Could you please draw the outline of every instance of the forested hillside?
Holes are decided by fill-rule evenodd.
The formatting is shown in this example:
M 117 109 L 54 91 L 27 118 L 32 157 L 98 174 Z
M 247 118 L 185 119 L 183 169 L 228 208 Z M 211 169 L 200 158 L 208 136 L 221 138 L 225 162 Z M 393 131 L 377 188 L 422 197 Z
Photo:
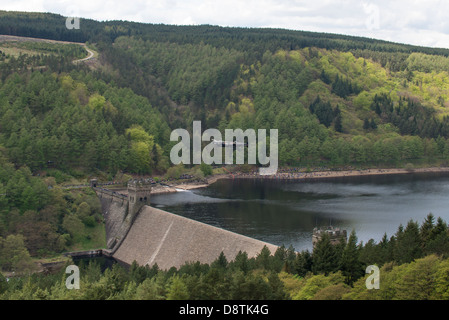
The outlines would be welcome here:
M 171 129 L 190 128 L 194 120 L 201 120 L 203 130 L 210 128 L 279 129 L 279 161 L 281 166 L 340 168 L 345 166 L 366 167 L 448 165 L 449 154 L 449 50 L 412 46 L 350 36 L 274 29 L 226 28 L 211 26 L 173 26 L 114 21 L 100 22 L 81 18 L 81 29 L 67 30 L 64 17 L 53 14 L 8 12 L 0 11 L 0 34 L 89 43 L 98 53 L 97 63 L 91 65 L 71 63 L 86 55 L 85 49 L 75 44 L 52 44 L 0 41 L 0 152 L 2 165 L 0 175 L 0 236 L 6 240 L 8 236 L 24 235 L 23 248 L 34 256 L 58 253 L 67 249 L 93 245 L 92 231 L 103 224 L 95 197 L 86 190 L 73 191 L 60 188 L 63 183 L 85 183 L 92 174 L 110 181 L 124 174 L 163 177 L 170 169 L 169 152 L 174 143 L 169 141 Z M 37 225 L 47 232 L 34 232 Z
M 119 36 L 111 46 L 103 47 L 105 60 L 115 66 L 120 73 L 111 76 L 119 86 L 129 86 L 135 92 L 146 97 L 165 117 L 172 128 L 190 128 L 193 120 L 202 120 L 208 128 L 274 128 L 279 130 L 280 164 L 294 166 L 322 164 L 332 166 L 349 164 L 374 166 L 383 165 L 396 166 L 410 162 L 446 161 L 448 154 L 449 119 L 447 109 L 448 73 L 444 70 L 449 58 L 416 52 L 406 54 L 400 51 L 392 53 L 357 49 L 348 51 L 311 47 L 286 50 L 280 47 L 273 51 L 266 51 L 258 57 L 251 52 L 224 46 L 214 46 L 205 42 L 198 44 L 149 40 L 139 37 Z
M 449 238 L 447 224 L 439 217 L 436 222 L 434 215 L 428 215 L 421 225 L 413 221 L 409 221 L 406 227 L 399 226 L 397 233 L 389 239 L 385 236 L 378 244 L 371 240 L 365 244 L 357 244 L 357 236 L 353 231 L 347 242 L 343 241 L 336 245 L 332 245 L 328 237 L 322 237 L 313 253 L 306 251 L 297 254 L 292 248 L 279 247 L 275 252 L 270 252 L 265 246 L 255 258 L 249 258 L 245 252 L 239 252 L 235 258 L 230 260 L 223 254 L 210 264 L 202 264 L 198 262 L 186 263 L 180 267 L 162 271 L 156 264 L 150 267 L 133 263 L 128 270 L 116 263 L 102 274 L 99 262 L 80 263 L 81 277 L 80 290 L 67 290 L 65 286 L 66 275 L 63 270 L 56 274 L 46 276 L 37 274 L 19 278 L 11 278 L 8 283 L 0 273 L 0 299 L 50 300 L 55 299 L 110 300 L 298 300 L 447 300 L 449 291 L 447 278 L 449 270 L 448 247 Z M 380 289 L 367 291 L 365 267 L 375 262 L 380 269 Z M 9 251 L 11 244 L 18 241 L 10 236 L 5 242 L 5 246 Z

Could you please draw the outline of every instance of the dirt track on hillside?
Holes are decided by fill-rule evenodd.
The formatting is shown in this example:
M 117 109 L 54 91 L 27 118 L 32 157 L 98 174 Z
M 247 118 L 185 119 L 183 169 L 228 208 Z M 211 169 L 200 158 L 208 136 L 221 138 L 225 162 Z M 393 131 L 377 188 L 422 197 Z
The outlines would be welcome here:
M 84 58 L 75 60 L 72 62 L 76 63 L 85 61 L 93 59 L 95 55 L 95 52 L 87 47 L 85 43 L 76 42 L 62 41 L 54 40 L 39 38 L 34 38 L 17 36 L 5 35 L 0 35 L 0 42 L 7 41 L 13 41 L 24 42 L 28 41 L 37 42 L 45 42 L 49 43 L 66 44 L 75 44 L 80 45 L 84 47 L 88 53 L 88 56 Z

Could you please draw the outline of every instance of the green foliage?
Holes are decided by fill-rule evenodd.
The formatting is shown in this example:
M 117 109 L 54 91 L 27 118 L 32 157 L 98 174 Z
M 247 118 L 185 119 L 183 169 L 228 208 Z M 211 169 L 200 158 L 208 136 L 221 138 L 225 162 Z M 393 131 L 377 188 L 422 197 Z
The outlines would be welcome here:
M 335 285 L 342 283 L 344 278 L 338 271 L 337 273 L 332 273 L 328 275 L 321 274 L 317 275 L 311 275 L 306 278 L 303 285 L 293 298 L 293 300 L 308 300 L 312 299 L 322 290 L 330 286 Z
M 146 278 L 135 290 L 134 297 L 139 300 L 163 300 L 165 297 L 165 290 L 162 284 L 158 281 L 162 277 Z M 171 298 L 175 298 L 176 296 L 181 294 L 180 290 L 185 289 L 185 287 L 179 290 L 175 290 L 174 284 L 171 290 Z M 185 295 L 185 290 L 184 293 Z
M 17 274 L 34 271 L 36 267 L 32 261 L 29 253 L 25 246 L 24 241 L 24 237 L 21 235 L 10 235 L 5 238 L 7 239 L 0 238 L 0 264 L 1 268 L 5 271 L 13 271 L 19 273 Z
M 106 101 L 105 97 L 102 96 L 96 93 L 89 98 L 88 105 L 91 109 L 98 111 L 103 109 L 104 106 Z
M 82 222 L 76 215 L 72 214 L 73 215 L 66 215 L 63 220 L 62 227 L 72 236 L 73 240 L 73 241 L 77 242 L 80 241 L 83 236 L 84 227 Z
M 430 213 L 419 228 L 415 222 L 409 222 L 406 228 L 399 227 L 397 233 L 389 241 L 385 236 L 377 245 L 373 240 L 365 244 L 357 244 L 356 232 L 351 233 L 348 240 L 338 245 L 331 245 L 324 237 L 312 254 L 307 251 L 294 252 L 293 248 L 286 249 L 282 246 L 273 254 L 265 246 L 255 258 L 249 258 L 245 252 L 241 252 L 230 262 L 222 252 L 212 264 L 186 263 L 177 269 L 161 270 L 156 266 L 140 266 L 134 262 L 129 268 L 125 269 L 116 264 L 102 274 L 98 263 L 80 264 L 81 282 L 81 290 L 65 290 L 65 274 L 47 275 L 34 275 L 22 278 L 13 278 L 8 282 L 0 280 L 0 299 L 90 299 L 97 300 L 110 299 L 191 300 L 218 299 L 249 300 L 253 299 L 262 300 L 288 299 L 309 300 L 373 299 L 388 300 L 392 299 L 413 300 L 442 299 L 448 298 L 449 261 L 445 254 L 423 253 L 417 256 L 416 251 L 403 249 L 408 245 L 413 248 L 416 241 L 429 251 L 428 244 L 443 234 L 448 235 L 446 223 L 439 218 L 437 222 Z M 27 265 L 24 261 L 30 261 L 21 236 L 9 236 L 7 242 L 22 241 L 18 248 L 13 250 L 2 241 L 3 248 L 0 260 L 6 255 L 11 254 L 22 259 L 7 257 L 8 261 L 22 261 L 16 265 L 20 267 Z M 380 290 L 366 290 L 364 268 L 367 263 L 380 266 Z M 330 252 L 331 247 L 333 260 L 338 263 L 332 266 L 329 259 L 324 259 L 323 252 Z M 397 252 L 398 248 L 407 252 L 399 256 L 387 252 Z M 407 262 L 403 262 L 410 254 L 415 257 Z M 366 261 L 368 255 L 373 261 Z
M 94 72 L 59 57 L 77 55 L 72 46 L 22 43 L 28 49 L 48 51 L 54 58 L 39 62 L 48 67 L 48 71 L 30 72 L 23 66 L 34 64 L 24 58 L 11 60 L 3 64 L 0 101 L 7 101 L 0 110 L 2 130 L 0 141 L 6 148 L 11 161 L 17 165 L 26 165 L 33 171 L 59 169 L 65 174 L 88 174 L 97 169 L 111 173 L 121 170 L 141 174 L 163 174 L 170 166 L 167 155 L 170 149 L 169 134 L 171 128 L 190 128 L 193 119 L 200 119 L 206 127 L 231 128 L 275 128 L 279 130 L 280 164 L 285 165 L 394 165 L 414 161 L 446 161 L 448 153 L 449 115 L 445 109 L 447 73 L 445 69 L 447 50 L 398 45 L 369 39 L 276 30 L 252 30 L 249 38 L 246 30 L 203 26 L 188 28 L 154 25 L 143 25 L 88 21 L 90 29 L 67 34 L 54 30 L 47 35 L 60 39 L 76 36 L 92 42 L 96 39 L 104 61 L 113 72 L 101 69 Z M 18 25 L 26 22 L 30 33 L 40 33 L 34 26 L 41 24 L 32 15 L 1 14 L 6 20 L 15 19 Z M 154 139 L 135 140 L 128 133 L 138 127 Z M 414 136 L 420 137 L 420 143 L 430 148 L 411 148 L 403 146 Z M 440 138 L 442 142 L 437 150 L 432 149 L 432 140 Z M 51 22 L 60 19 L 57 15 L 45 15 Z M 361 144 L 356 135 L 362 135 L 368 139 Z M 22 32 L 19 28 L 9 31 L 16 34 Z M 338 146 L 335 150 L 329 150 L 328 145 Z
M 366 290 L 364 277 L 360 279 L 354 285 L 354 289 L 343 298 L 346 299 L 394 300 L 435 300 L 446 299 L 447 295 L 447 268 L 448 260 L 439 258 L 434 255 L 430 255 L 406 264 L 396 265 L 386 265 L 380 269 L 380 289 L 376 290 Z
M 344 277 L 345 275 L 345 283 L 352 285 L 354 281 L 360 278 L 363 274 L 363 267 L 360 261 L 359 253 L 359 249 L 357 246 L 357 239 L 354 229 L 350 235 L 346 245 L 343 250 L 341 257 L 341 270 Z
M 396 262 L 397 261 L 400 263 L 405 263 L 413 261 L 413 260 L 422 256 L 421 241 L 419 233 L 419 227 L 417 222 L 409 221 L 404 231 L 400 226 L 396 235 L 396 244 L 394 254 Z
M 314 102 L 309 106 L 309 110 L 318 117 L 319 122 L 327 127 L 329 127 L 330 126 L 333 120 L 334 113 L 332 108 L 329 102 L 327 103 L 322 102 L 318 96 Z
M 0 11 L 0 33 L 74 41 L 96 43 L 101 55 L 100 67 L 94 70 L 71 61 L 87 54 L 81 46 L 35 42 L 1 43 L 0 59 L 0 235 L 1 239 L 0 264 L 4 269 L 27 270 L 30 256 L 46 256 L 71 248 L 89 247 L 102 242 L 94 236 L 103 235 L 98 198 L 84 191 L 74 192 L 60 189 L 60 184 L 99 173 L 110 177 L 119 172 L 144 175 L 159 174 L 177 180 L 187 169 L 182 166 L 171 166 L 167 156 L 173 143 L 169 142 L 170 130 L 181 127 L 191 130 L 192 120 L 201 120 L 205 128 L 279 129 L 279 165 L 312 167 L 317 164 L 321 166 L 414 166 L 415 162 L 444 163 L 449 159 L 448 50 L 404 45 L 364 38 L 284 30 L 229 28 L 206 26 L 183 27 L 111 21 L 101 22 L 86 19 L 80 31 L 56 27 L 65 24 L 65 17 L 51 14 L 6 12 Z M 283 248 L 272 254 L 265 249 L 254 259 L 241 252 L 232 262 L 221 256 L 209 266 L 191 264 L 169 272 L 134 266 L 129 274 L 117 268 L 101 276 L 93 266 L 84 280 L 86 291 L 67 293 L 60 278 L 47 286 L 33 280 L 0 285 L 5 298 L 125 299 L 130 298 L 165 299 L 169 298 L 284 299 L 286 294 L 277 274 L 282 271 L 294 274 L 303 288 L 291 296 L 308 299 L 353 296 L 373 298 L 447 298 L 447 263 L 449 239 L 446 222 L 429 216 L 421 227 L 412 221 L 390 238 L 358 245 L 354 233 L 344 245 L 334 247 L 325 238 L 313 252 L 294 253 Z M 362 293 L 363 265 L 374 263 L 384 267 L 386 291 Z M 198 178 L 212 174 L 210 166 L 203 165 L 192 169 Z M 415 285 L 417 293 L 408 294 L 405 287 Z M 435 286 L 427 279 L 436 278 Z
M 212 169 L 211 165 L 208 165 L 204 163 L 203 162 L 200 166 L 200 168 L 202 172 L 205 175 L 203 176 L 207 176 L 212 175 Z
M 171 282 L 168 286 L 167 291 L 167 300 L 186 300 L 189 298 L 189 294 L 187 286 L 181 278 L 175 275 L 171 278 Z
M 179 179 L 181 175 L 185 172 L 185 168 L 184 167 L 182 164 L 178 164 L 178 165 L 170 167 L 167 171 L 166 176 L 169 179 Z
M 27 167 L 22 167 L 16 170 L 13 165 L 4 158 L 0 157 L 1 166 L 0 175 L 0 185 L 3 189 L 0 199 L 2 205 L 0 209 L 0 236 L 6 237 L 12 235 L 19 235 L 23 236 L 24 245 L 31 256 L 43 256 L 67 249 L 67 245 L 73 245 L 90 237 L 97 247 L 104 241 L 98 240 L 98 233 L 103 235 L 97 226 L 102 226 L 101 220 L 96 218 L 100 213 L 100 206 L 96 195 L 91 193 L 63 191 L 55 185 L 57 180 L 52 177 L 43 178 L 33 175 Z M 85 226 L 92 228 L 92 230 L 87 230 Z
M 355 85 L 354 85 L 347 79 L 343 79 L 339 76 L 337 75 L 335 80 L 332 85 L 332 92 L 341 97 L 341 98 L 345 98 L 350 95 L 360 93 L 360 89 Z
M 329 235 L 325 232 L 317 243 L 313 251 L 312 262 L 312 270 L 314 274 L 324 273 L 326 275 L 333 272 L 337 271 L 339 267 L 339 259 L 337 251 L 335 246 L 331 244 Z
M 269 267 L 280 263 L 274 261 L 280 258 L 272 255 L 266 256 L 266 249 L 262 254 L 269 269 L 255 263 L 255 258 L 248 259 L 243 252 L 238 259 L 228 262 L 226 258 L 222 253 L 212 264 L 187 263 L 178 269 L 161 270 L 155 265 L 151 267 L 132 264 L 128 270 L 115 263 L 102 274 L 97 263 L 91 261 L 88 265 L 80 264 L 81 281 L 79 290 L 66 290 L 64 280 L 66 276 L 63 272 L 53 275 L 35 275 L 21 279 L 15 278 L 6 283 L 0 282 L 0 299 L 37 299 L 42 298 L 49 299 L 116 300 L 177 300 L 232 299 L 238 300 L 259 299 L 270 300 L 289 299 L 283 282 L 275 271 Z
M 413 53 L 409 55 L 406 61 L 408 70 L 413 71 L 420 71 L 428 73 L 434 71 L 436 72 L 447 71 L 449 67 L 449 60 L 447 57 L 435 55 L 431 55 L 420 53 Z

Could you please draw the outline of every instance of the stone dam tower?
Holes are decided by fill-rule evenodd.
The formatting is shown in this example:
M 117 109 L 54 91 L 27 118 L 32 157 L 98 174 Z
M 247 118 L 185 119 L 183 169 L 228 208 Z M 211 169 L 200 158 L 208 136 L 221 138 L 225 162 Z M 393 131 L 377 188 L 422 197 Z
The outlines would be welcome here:
M 119 192 L 99 187 L 96 179 L 92 179 L 90 184 L 95 191 L 100 200 L 102 208 L 103 216 L 105 219 L 106 234 L 107 248 L 113 253 L 120 245 L 126 236 L 140 210 L 145 206 L 150 204 L 151 184 L 148 180 L 141 180 L 135 179 L 128 181 L 126 193 L 123 191 Z
M 324 234 L 328 235 L 331 244 L 334 245 L 347 240 L 347 231 L 342 229 L 330 226 L 326 227 L 320 227 L 322 228 L 315 227 L 313 230 L 312 240 L 313 248 L 315 248 L 316 244 L 320 241 Z
M 151 185 L 148 181 L 142 180 L 130 180 L 127 187 L 128 193 L 128 211 L 131 215 L 133 219 L 144 205 L 150 205 Z

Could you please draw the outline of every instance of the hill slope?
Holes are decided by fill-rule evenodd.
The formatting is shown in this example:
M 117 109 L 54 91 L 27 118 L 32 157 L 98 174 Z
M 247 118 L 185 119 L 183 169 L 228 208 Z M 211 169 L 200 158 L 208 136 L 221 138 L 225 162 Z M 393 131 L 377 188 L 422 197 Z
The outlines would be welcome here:
M 163 175 L 170 169 L 169 176 L 179 176 L 183 168 L 171 168 L 168 156 L 171 148 L 170 131 L 176 128 L 191 128 L 193 120 L 202 120 L 203 130 L 210 128 L 279 129 L 279 159 L 282 166 L 372 167 L 379 166 L 446 165 L 449 159 L 449 50 L 419 47 L 348 36 L 274 29 L 223 28 L 214 26 L 175 26 L 144 24 L 120 21 L 102 22 L 82 19 L 80 30 L 66 30 L 64 17 L 52 14 L 4 12 L 0 13 L 0 33 L 14 35 L 88 43 L 98 50 L 98 63 L 91 67 L 71 61 L 87 56 L 82 46 L 78 46 L 0 42 L 0 138 L 2 170 L 0 174 L 1 213 L 0 236 L 27 230 L 27 235 L 33 234 L 33 228 L 16 228 L 31 215 L 51 228 L 52 232 L 38 236 L 49 250 L 57 251 L 77 241 L 77 231 L 95 223 L 95 210 L 78 209 L 85 198 L 57 192 L 51 187 L 75 179 L 83 181 L 94 174 L 110 181 L 123 173 L 143 175 Z M 202 173 L 198 167 L 191 170 L 201 178 Z M 27 242 L 34 255 L 38 250 Z M 52 213 L 45 217 L 37 212 Z M 25 212 L 32 212 L 22 221 Z
M 2 11 L 0 15 L 0 32 L 19 35 L 96 42 L 102 64 L 96 71 L 64 66 L 57 71 L 84 70 L 61 76 L 73 86 L 65 89 L 77 91 L 79 105 L 94 104 L 107 113 L 103 119 L 121 133 L 142 121 L 137 119 L 126 121 L 126 126 L 113 120 L 112 113 L 119 119 L 123 118 L 122 110 L 117 110 L 113 97 L 105 96 L 106 88 L 92 87 L 82 93 L 80 87 L 85 79 L 92 77 L 109 87 L 130 88 L 135 94 L 145 97 L 151 105 L 141 110 L 157 109 L 161 119 L 157 124 L 149 119 L 143 129 L 160 147 L 160 153 L 150 167 L 142 163 L 150 159 L 131 160 L 142 165 L 135 166 L 124 160 L 118 166 L 104 165 L 97 161 L 82 164 L 84 157 L 79 157 L 80 152 L 69 148 L 67 154 L 75 154 L 76 161 L 60 161 L 88 171 L 94 166 L 106 171 L 127 170 L 149 174 L 160 159 L 165 159 L 159 170 L 167 169 L 166 158 L 170 149 L 168 128 L 191 128 L 192 120 L 203 120 L 204 128 L 274 128 L 280 131 L 280 160 L 282 165 L 314 165 L 318 164 L 341 165 L 397 165 L 401 163 L 434 159 L 445 161 L 449 152 L 447 140 L 449 135 L 448 104 L 448 84 L 449 50 L 420 47 L 349 36 L 275 29 L 225 28 L 212 26 L 187 26 L 183 27 L 135 23 L 121 21 L 99 22 L 82 18 L 82 27 L 78 30 L 65 30 L 64 17 L 52 14 L 9 12 Z M 14 162 L 40 169 L 54 157 L 44 151 L 38 165 L 29 163 L 23 157 L 13 158 Z M 86 150 L 89 137 L 73 143 L 74 135 L 67 132 L 68 140 L 79 150 Z M 49 116 L 49 106 L 36 110 L 35 116 L 41 119 Z M 2 143 L 7 146 L 13 132 L 6 130 L 2 136 Z M 1 73 L 7 85 L 11 70 Z M 154 145 L 147 139 L 147 146 Z M 166 129 L 159 131 L 161 125 Z

